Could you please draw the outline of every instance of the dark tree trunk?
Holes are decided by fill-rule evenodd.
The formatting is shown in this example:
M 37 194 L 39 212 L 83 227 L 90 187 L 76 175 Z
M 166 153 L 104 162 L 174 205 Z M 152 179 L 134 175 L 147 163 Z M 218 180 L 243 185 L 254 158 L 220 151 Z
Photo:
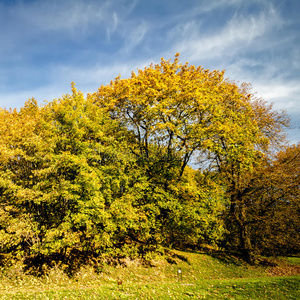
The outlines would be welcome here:
M 231 222 L 236 222 L 238 226 L 239 234 L 238 232 L 238 237 L 240 248 L 240 252 L 242 256 L 248 263 L 252 263 L 253 261 L 253 257 L 251 239 L 249 229 L 249 224 L 247 224 L 246 214 L 244 205 L 238 195 L 237 196 L 233 195 L 231 197 L 231 204 L 230 208 L 231 218 Z

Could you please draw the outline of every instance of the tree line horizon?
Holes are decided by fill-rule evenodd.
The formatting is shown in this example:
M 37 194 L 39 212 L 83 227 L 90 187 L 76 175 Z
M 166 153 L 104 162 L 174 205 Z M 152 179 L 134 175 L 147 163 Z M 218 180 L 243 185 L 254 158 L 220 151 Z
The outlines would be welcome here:
M 106 85 L 102 85 L 95 93 L 85 96 L 72 84 L 72 93 L 39 106 L 35 99 L 28 100 L 21 109 L 0 109 L 0 263 L 5 264 L 21 261 L 24 265 L 37 267 L 45 263 L 79 264 L 104 259 L 128 257 L 150 260 L 157 255 L 163 255 L 170 249 L 200 249 L 208 245 L 239 253 L 247 262 L 253 263 L 256 255 L 276 255 L 299 254 L 300 205 L 299 198 L 300 145 L 288 145 L 285 132 L 289 125 L 289 118 L 285 112 L 273 110 L 272 105 L 254 95 L 249 84 L 238 85 L 224 77 L 224 71 L 210 70 L 180 62 L 177 53 L 173 61 L 161 59 L 160 64 L 152 64 L 124 79 L 119 76 Z

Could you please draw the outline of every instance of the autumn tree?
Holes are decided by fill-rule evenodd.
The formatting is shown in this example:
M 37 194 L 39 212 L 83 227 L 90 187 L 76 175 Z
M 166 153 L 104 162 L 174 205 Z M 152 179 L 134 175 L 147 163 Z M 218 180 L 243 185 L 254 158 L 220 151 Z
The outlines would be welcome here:
M 175 179 L 180 178 L 194 153 L 202 149 L 210 149 L 214 151 L 221 151 L 221 147 L 213 141 L 220 136 L 229 136 L 232 143 L 236 142 L 240 147 L 232 147 L 230 155 L 235 158 L 238 152 L 243 157 L 241 150 L 255 152 L 252 146 L 260 137 L 258 128 L 253 119 L 252 109 L 246 96 L 239 92 L 238 86 L 224 79 L 224 72 L 206 70 L 201 67 L 188 66 L 188 62 L 183 65 L 179 63 L 179 56 L 177 53 L 174 62 L 162 60 L 160 64 L 151 65 L 143 70 L 138 70 L 138 74 L 132 73 L 131 79 L 124 79 L 116 78 L 110 85 L 100 87 L 97 93 L 92 96 L 97 104 L 109 111 L 112 118 L 120 121 L 132 131 L 140 150 L 133 153 L 138 157 L 150 162 L 146 165 L 150 178 L 154 168 L 151 160 L 160 159 L 160 171 L 167 172 L 168 166 L 171 171 L 169 175 Z M 171 161 L 179 165 L 178 171 L 174 172 L 170 164 Z
M 7 258 L 12 257 L 27 261 L 52 259 L 76 264 L 81 257 L 87 259 L 104 254 L 111 255 L 128 255 L 139 250 L 126 240 L 132 231 L 141 240 L 149 235 L 150 222 L 140 222 L 145 216 L 144 212 L 136 209 L 134 205 L 143 189 L 143 174 L 139 170 L 127 150 L 126 129 L 120 127 L 118 123 L 111 120 L 107 114 L 89 101 L 73 87 L 72 94 L 39 107 L 34 100 L 27 102 L 20 112 L 1 110 L 0 121 L 1 131 L 0 184 L 0 252 Z
M 300 195 L 299 191 L 300 177 L 300 145 L 288 146 L 277 154 L 273 160 L 266 160 L 264 164 L 260 167 L 245 191 L 243 196 L 247 205 L 247 221 L 250 226 L 250 237 L 254 252 L 270 255 L 282 255 L 299 253 L 300 249 L 300 240 L 299 236 L 300 220 Z
M 0 125 L 1 130 L 0 175 L 0 194 L 1 198 L 0 211 L 0 245 L 2 254 L 10 255 L 22 258 L 25 253 L 26 245 L 37 238 L 35 223 L 30 213 L 26 209 L 32 209 L 34 205 L 34 201 L 38 196 L 39 192 L 31 189 L 34 184 L 35 179 L 31 170 L 38 170 L 42 167 L 37 152 L 41 153 L 46 146 L 41 138 L 35 134 L 40 118 L 39 110 L 36 101 L 33 99 L 26 103 L 23 109 L 19 113 L 15 110 L 1 110 Z
M 0 251 L 8 261 L 12 259 L 21 259 L 26 265 L 55 261 L 80 266 L 80 259 L 87 261 L 95 257 L 146 257 L 150 252 L 163 252 L 162 246 L 195 246 L 200 241 L 216 242 L 222 229 L 222 222 L 218 222 L 217 215 L 222 208 L 221 203 L 215 193 L 218 188 L 212 184 L 201 190 L 197 188 L 204 182 L 197 177 L 198 172 L 186 166 L 180 181 L 174 179 L 174 174 L 163 173 L 159 175 L 161 156 L 156 161 L 154 155 L 167 155 L 168 149 L 154 143 L 148 146 L 153 160 L 143 162 L 138 155 L 140 148 L 133 133 L 120 122 L 109 117 L 108 112 L 94 104 L 92 98 L 86 99 L 73 85 L 72 94 L 39 106 L 35 100 L 30 100 L 18 111 L 1 110 L 0 121 L 1 134 L 0 181 Z M 172 163 L 174 173 L 181 173 L 180 156 L 174 151 L 168 164 Z M 149 173 L 150 168 L 143 168 L 149 163 L 154 176 Z
M 247 261 L 252 262 L 254 250 L 251 239 L 251 229 L 253 224 L 249 219 L 248 212 L 249 206 L 253 208 L 251 202 L 248 201 L 246 196 L 253 183 L 257 180 L 257 176 L 262 170 L 267 160 L 272 160 L 275 153 L 286 144 L 285 131 L 289 124 L 289 119 L 285 112 L 279 112 L 273 109 L 272 105 L 257 97 L 251 93 L 251 86 L 243 84 L 240 88 L 240 92 L 247 97 L 251 108 L 251 114 L 252 122 L 257 125 L 260 138 L 252 142 L 256 150 L 256 156 L 252 162 L 251 168 L 242 169 L 238 168 L 236 161 L 232 161 L 228 149 L 230 146 L 227 139 L 221 138 L 214 141 L 221 146 L 222 151 L 213 153 L 209 152 L 206 157 L 208 157 L 212 168 L 218 171 L 226 184 L 227 194 L 230 201 L 226 215 L 226 221 L 228 233 L 226 240 L 226 248 L 237 248 L 242 254 Z M 240 154 L 240 160 L 245 159 L 243 151 L 239 151 L 239 145 L 232 145 Z M 238 242 L 232 243 L 233 239 Z M 232 110 L 237 109 L 232 106 Z
M 122 79 L 118 77 L 107 86 L 101 86 L 97 93 L 90 96 L 99 106 L 107 110 L 112 118 L 117 120 L 126 126 L 132 133 L 136 147 L 132 152 L 140 162 L 146 170 L 149 182 L 154 186 L 161 186 L 172 194 L 172 184 L 181 180 L 188 163 L 192 163 L 193 159 L 200 156 L 204 159 L 199 166 L 203 169 L 212 167 L 220 173 L 225 181 L 224 185 L 230 200 L 230 205 L 234 220 L 239 221 L 242 213 L 241 206 L 236 204 L 239 200 L 239 192 L 244 185 L 245 175 L 251 173 L 263 155 L 263 146 L 268 144 L 268 136 L 262 131 L 263 123 L 259 118 L 263 115 L 251 102 L 252 97 L 234 83 L 224 78 L 224 72 L 206 70 L 202 68 L 179 63 L 178 53 L 173 62 L 162 59 L 160 64 L 151 65 L 143 70 L 138 70 L 138 74 L 133 73 L 130 79 Z M 162 217 L 167 220 L 171 217 L 170 208 L 161 207 Z M 243 237 L 247 233 L 241 233 L 241 248 L 247 249 L 245 244 L 248 239 Z M 247 230 L 242 224 L 241 231 Z M 257 101 L 257 107 L 261 106 Z

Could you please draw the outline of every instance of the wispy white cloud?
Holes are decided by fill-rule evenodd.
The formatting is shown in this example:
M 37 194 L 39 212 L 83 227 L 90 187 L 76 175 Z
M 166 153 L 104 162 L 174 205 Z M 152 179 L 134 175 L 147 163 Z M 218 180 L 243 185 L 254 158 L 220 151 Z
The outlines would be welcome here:
M 126 46 L 124 50 L 127 52 L 129 52 L 134 48 L 140 44 L 143 40 L 148 29 L 148 26 L 146 22 L 144 21 L 142 21 L 136 28 L 132 28 L 132 30 L 131 31 L 126 33 L 128 36 L 126 39 Z
M 224 57 L 232 57 L 246 48 L 255 47 L 257 42 L 260 43 L 259 39 L 270 32 L 272 30 L 279 28 L 284 22 L 278 13 L 273 8 L 266 12 L 262 12 L 258 15 L 251 15 L 247 17 L 237 15 L 232 19 L 220 30 L 208 36 L 202 33 L 199 27 L 197 37 L 195 35 L 195 25 L 193 22 L 189 22 L 182 26 L 181 36 L 178 37 L 179 41 L 175 44 L 174 48 L 188 56 L 193 60 L 198 58 L 205 59 Z M 180 31 L 178 27 L 174 29 L 176 32 Z
M 126 18 L 135 7 L 136 1 L 114 0 L 94 1 L 96 0 L 52 0 L 50 1 L 31 1 L 33 2 L 18 1 L 15 5 L 7 6 L 0 4 L 0 21 L 2 18 L 0 37 L 5 36 L 5 40 L 10 42 L 11 47 L 18 44 L 18 40 L 23 40 L 34 39 L 43 35 L 53 33 L 59 36 L 64 35 L 75 40 L 90 34 L 94 34 L 94 30 L 97 30 L 98 34 L 106 33 L 109 41 L 112 34 L 118 30 L 120 18 Z M 124 22 L 121 23 L 123 27 L 121 31 L 124 30 Z M 129 5 L 124 5 L 126 1 Z
M 112 17 L 112 22 L 111 20 L 112 25 L 110 26 L 106 26 L 107 38 L 107 39 L 110 43 L 111 39 L 111 35 L 117 30 L 119 22 L 118 15 L 116 12 L 113 12 Z
M 53 0 L 51 1 L 39 1 L 27 2 L 19 1 L 13 6 L 9 6 L 5 8 L 5 12 L 8 17 L 13 18 L 14 21 L 25 26 L 34 26 L 30 29 L 36 28 L 36 31 L 52 30 L 53 31 L 62 31 L 66 30 L 71 31 L 78 28 L 85 28 L 88 24 L 96 22 L 104 19 L 106 4 L 103 1 L 101 7 L 100 5 L 90 1 L 85 2 L 80 0 L 72 0 L 74 1 L 67 0 L 63 1 Z M 26 30 L 23 34 L 27 34 Z
M 286 110 L 291 113 L 300 113 L 300 107 L 299 103 L 300 99 L 300 87 L 297 82 L 293 81 L 288 83 L 286 81 L 282 81 L 278 80 L 279 81 L 275 81 L 255 82 L 254 85 L 255 90 L 259 96 L 266 100 L 275 104 L 276 109 L 282 110 Z
M 60 2 L 55 1 L 53 2 L 35 2 L 31 5 L 25 6 L 25 8 L 28 11 L 24 14 L 23 8 L 19 5 L 17 13 L 27 19 L 26 21 L 37 27 L 41 30 L 48 30 L 57 31 L 66 30 L 71 31 L 75 30 L 79 28 L 84 28 L 91 23 L 104 20 L 104 13 L 102 7 L 96 7 L 93 5 L 84 5 L 84 3 L 75 1 L 72 6 L 70 3 L 64 5 Z
M 241 4 L 245 4 L 245 0 L 205 0 L 199 1 L 197 0 L 193 3 L 196 5 L 193 5 L 191 10 L 188 10 L 188 17 L 194 17 L 200 14 L 205 14 L 210 13 L 216 10 L 221 9 L 225 7 L 236 7 Z M 247 4 L 250 4 L 251 2 L 255 2 L 259 1 L 264 2 L 267 0 L 247 0 Z M 187 13 L 182 11 L 183 15 Z

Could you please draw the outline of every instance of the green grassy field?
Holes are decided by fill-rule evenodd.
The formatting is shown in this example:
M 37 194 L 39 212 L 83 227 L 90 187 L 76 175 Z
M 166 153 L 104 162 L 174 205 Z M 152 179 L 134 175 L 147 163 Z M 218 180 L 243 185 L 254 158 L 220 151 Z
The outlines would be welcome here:
M 186 262 L 175 257 L 172 265 L 164 261 L 156 261 L 152 267 L 146 267 L 135 261 L 125 261 L 126 267 L 119 266 L 115 267 L 109 266 L 104 266 L 100 273 L 96 274 L 92 268 L 81 269 L 74 277 L 70 278 L 57 268 L 49 271 L 46 276 L 40 278 L 28 275 L 24 275 L 21 268 L 17 266 L 9 269 L 3 269 L 0 276 L 0 299 L 300 299 L 300 276 L 295 274 L 300 274 L 300 259 L 295 257 L 286 259 L 277 260 L 277 267 L 255 267 L 247 265 L 238 259 L 224 254 L 206 254 L 183 252 L 176 252 L 181 256 L 185 256 Z

